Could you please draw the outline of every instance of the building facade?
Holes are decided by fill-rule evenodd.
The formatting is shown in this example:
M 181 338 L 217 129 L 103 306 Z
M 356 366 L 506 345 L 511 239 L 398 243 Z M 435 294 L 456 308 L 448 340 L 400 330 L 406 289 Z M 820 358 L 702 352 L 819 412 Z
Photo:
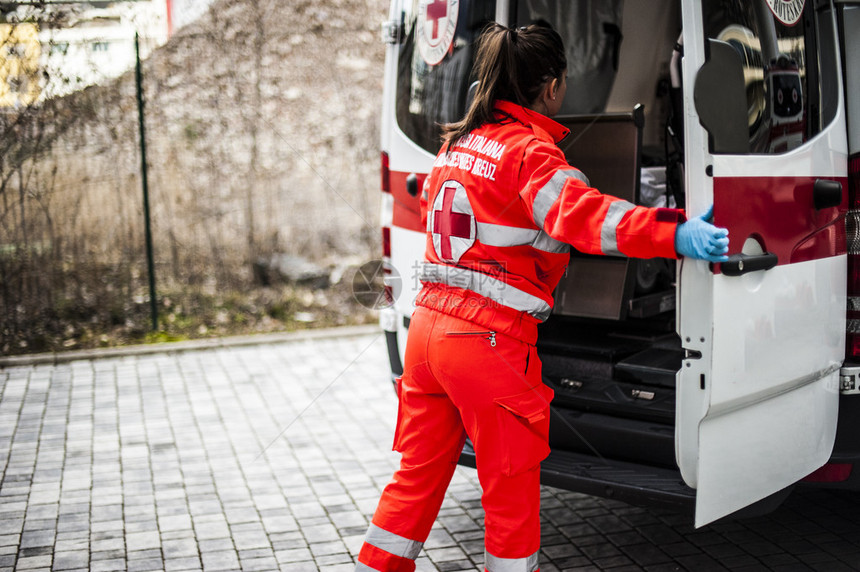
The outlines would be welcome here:
M 139 36 L 141 57 L 145 58 L 155 49 L 164 44 L 172 33 L 204 14 L 212 0 L 145 0 L 114 2 L 90 2 L 72 3 L 48 0 L 38 5 L 18 4 L 15 9 L 2 15 L 4 21 L 0 23 L 0 108 L 13 108 L 32 104 L 43 99 L 59 96 L 112 79 L 133 68 L 135 61 L 135 33 Z

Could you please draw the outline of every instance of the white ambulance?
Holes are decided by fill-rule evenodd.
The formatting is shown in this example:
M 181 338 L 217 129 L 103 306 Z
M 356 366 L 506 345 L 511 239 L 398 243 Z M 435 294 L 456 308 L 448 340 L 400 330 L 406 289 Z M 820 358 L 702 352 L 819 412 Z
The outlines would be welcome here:
M 695 216 L 714 204 L 715 224 L 730 229 L 731 261 L 713 265 L 701 261 L 637 260 L 572 253 L 567 273 L 556 291 L 553 315 L 541 326 L 538 344 L 546 383 L 553 388 L 550 457 L 541 465 L 544 484 L 632 502 L 694 510 L 697 527 L 740 510 L 766 510 L 778 504 L 797 483 L 860 489 L 860 319 L 860 244 L 858 238 L 860 175 L 860 0 L 393 0 L 382 34 L 387 44 L 382 126 L 383 247 L 392 304 L 381 312 L 381 324 L 387 335 L 392 375 L 399 374 L 418 282 L 416 268 L 426 246 L 417 197 L 441 142 L 439 125 L 462 117 L 473 85 L 474 42 L 488 21 L 518 26 L 545 20 L 561 33 L 567 50 L 569 90 L 558 120 L 572 131 L 559 147 L 599 190 L 648 206 L 679 205 Z M 460 462 L 474 465 L 474 453 L 467 442 Z

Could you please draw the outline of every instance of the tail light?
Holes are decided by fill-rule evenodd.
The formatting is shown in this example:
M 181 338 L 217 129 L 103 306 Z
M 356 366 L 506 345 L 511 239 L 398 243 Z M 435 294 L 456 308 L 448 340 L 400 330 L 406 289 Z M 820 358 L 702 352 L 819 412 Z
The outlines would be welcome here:
M 382 229 L 382 267 L 384 283 L 384 290 L 386 305 L 391 305 L 394 301 L 394 290 L 391 281 L 392 274 L 391 257 L 391 228 L 385 225 Z
M 386 226 L 382 228 L 382 256 L 387 259 L 390 259 L 391 255 L 391 231 L 390 227 Z
M 389 155 L 385 152 L 381 152 L 381 190 L 386 193 L 391 193 L 390 175 L 389 160 Z
M 803 479 L 803 481 L 824 483 L 827 482 L 842 482 L 848 480 L 853 469 L 853 465 L 849 463 L 828 463 L 818 469 Z
M 390 281 L 392 273 L 391 260 L 391 231 L 393 204 L 393 197 L 391 194 L 391 182 L 389 160 L 389 155 L 385 152 L 381 152 L 381 189 L 383 193 L 381 220 L 382 246 L 382 266 L 384 282 L 385 282 L 384 288 L 385 304 L 389 307 L 394 301 L 394 291 Z
M 846 225 L 848 264 L 848 276 L 847 293 L 848 299 L 846 321 L 846 357 L 860 359 L 860 155 L 855 155 L 849 160 L 848 179 L 849 210 L 846 216 Z

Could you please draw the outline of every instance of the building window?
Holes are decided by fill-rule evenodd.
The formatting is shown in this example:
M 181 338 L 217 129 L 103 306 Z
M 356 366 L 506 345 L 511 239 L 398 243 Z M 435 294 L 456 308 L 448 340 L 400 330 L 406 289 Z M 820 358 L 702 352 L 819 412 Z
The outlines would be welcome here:
M 107 42 L 96 42 L 92 44 L 92 51 L 95 52 L 107 52 L 109 48 L 109 43 Z
M 53 54 L 60 54 L 64 55 L 68 52 L 69 42 L 60 42 L 51 44 L 50 51 Z

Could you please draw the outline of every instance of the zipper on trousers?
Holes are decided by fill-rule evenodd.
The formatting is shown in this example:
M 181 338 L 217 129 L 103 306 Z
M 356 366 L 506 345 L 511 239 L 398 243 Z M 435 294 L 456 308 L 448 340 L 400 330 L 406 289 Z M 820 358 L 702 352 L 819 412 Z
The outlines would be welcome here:
M 496 347 L 496 332 L 492 331 L 469 331 L 467 332 L 447 332 L 446 335 L 451 336 L 482 336 L 489 341 L 491 347 Z

